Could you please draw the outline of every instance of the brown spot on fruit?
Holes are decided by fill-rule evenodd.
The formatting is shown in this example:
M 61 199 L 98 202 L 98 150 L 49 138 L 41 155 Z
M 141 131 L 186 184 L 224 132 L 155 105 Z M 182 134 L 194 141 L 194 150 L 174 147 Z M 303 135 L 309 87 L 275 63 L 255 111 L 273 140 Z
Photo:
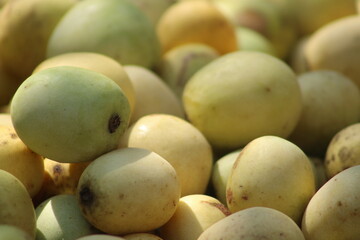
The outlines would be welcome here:
M 351 150 L 350 150 L 346 147 L 342 147 L 339 152 L 338 155 L 342 162 L 344 162 L 351 158 L 352 152 L 351 154 Z
M 17 139 L 18 137 L 16 133 L 10 133 L 11 140 L 12 139 Z
M 231 189 L 229 187 L 226 192 L 226 198 L 228 203 L 231 204 L 233 200 L 233 193 Z
M 61 165 L 60 164 L 56 164 L 53 168 L 53 171 L 54 175 L 59 175 L 62 173 L 62 169 L 63 170 Z
M 206 201 L 202 201 L 200 202 L 206 203 L 212 206 L 217 208 L 226 216 L 230 215 L 231 213 L 229 209 L 224 205 L 220 203 Z
M 93 193 L 91 189 L 88 185 L 89 184 L 85 184 L 80 187 L 79 196 L 79 200 L 81 204 L 83 207 L 83 209 L 90 208 L 93 206 L 95 199 L 94 193 Z
M 337 206 L 341 207 L 342 206 L 342 202 L 340 201 L 338 201 L 337 204 Z
M 248 196 L 245 195 L 241 197 L 243 200 L 248 200 Z
M 116 113 L 113 113 L 109 119 L 108 124 L 108 129 L 109 133 L 114 133 L 117 129 L 120 126 L 121 122 L 120 116 Z

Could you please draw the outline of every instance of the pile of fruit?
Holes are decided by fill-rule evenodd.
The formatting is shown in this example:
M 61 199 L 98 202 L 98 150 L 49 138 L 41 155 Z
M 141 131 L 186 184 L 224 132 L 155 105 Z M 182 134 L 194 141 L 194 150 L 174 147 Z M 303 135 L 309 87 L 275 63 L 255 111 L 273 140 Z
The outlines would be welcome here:
M 0 0 L 0 240 L 258 240 L 262 239 L 313 240 L 360 240 L 360 224 L 360 1 L 354 0 L 54 0 Z

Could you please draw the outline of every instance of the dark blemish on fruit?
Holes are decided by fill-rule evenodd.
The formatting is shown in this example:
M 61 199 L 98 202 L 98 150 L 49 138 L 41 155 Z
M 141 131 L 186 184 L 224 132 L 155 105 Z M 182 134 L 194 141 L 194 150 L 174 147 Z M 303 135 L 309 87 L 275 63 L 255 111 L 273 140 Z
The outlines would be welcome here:
M 16 133 L 10 133 L 10 137 L 13 139 L 17 139 L 18 137 Z
M 79 195 L 80 203 L 86 207 L 91 207 L 94 201 L 94 195 L 90 188 L 87 185 L 83 185 L 80 190 Z
M 9 142 L 7 141 L 3 141 L 2 140 L 1 145 L 5 145 Z
M 202 201 L 200 202 L 206 203 L 212 206 L 217 208 L 226 216 L 230 215 L 231 213 L 229 209 L 224 205 L 220 203 L 211 202 L 207 201 Z
M 108 129 L 110 133 L 114 133 L 119 126 L 120 126 L 121 122 L 120 116 L 116 113 L 113 113 L 110 118 L 108 122 Z
M 61 165 L 60 164 L 56 164 L 53 168 L 53 173 L 59 175 L 61 174 L 62 170 L 63 170 Z
M 119 195 L 119 199 L 122 199 L 126 196 L 122 193 L 120 194 Z
M 241 197 L 243 200 L 248 200 L 248 196 L 245 195 Z
M 269 87 L 265 87 L 266 92 L 271 92 L 271 88 Z
M 342 202 L 340 201 L 338 201 L 337 204 L 337 206 L 341 207 L 342 206 Z
M 172 202 L 172 203 L 174 207 L 178 204 L 177 203 L 174 199 Z
M 229 189 L 231 188 L 227 189 L 226 194 L 226 198 L 228 203 L 231 204 L 233 200 L 233 193 L 231 189 Z
M 341 161 L 345 162 L 346 161 L 350 158 L 351 158 L 352 152 L 351 154 L 351 150 L 350 150 L 346 147 L 342 147 L 344 148 L 341 148 L 338 154 L 338 155 L 341 160 Z

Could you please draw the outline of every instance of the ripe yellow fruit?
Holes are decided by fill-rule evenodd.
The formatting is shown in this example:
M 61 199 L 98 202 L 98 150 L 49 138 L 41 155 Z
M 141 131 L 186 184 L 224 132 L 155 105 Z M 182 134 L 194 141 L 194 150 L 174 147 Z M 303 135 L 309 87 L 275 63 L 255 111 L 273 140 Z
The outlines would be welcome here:
M 237 51 L 239 49 L 237 44 L 235 30 L 233 26 L 230 22 L 220 11 L 214 4 L 208 1 L 180 1 L 169 7 L 163 14 L 159 20 L 157 26 L 157 33 L 163 49 L 164 53 L 178 45 L 189 43 L 202 43 L 211 46 L 221 54 Z

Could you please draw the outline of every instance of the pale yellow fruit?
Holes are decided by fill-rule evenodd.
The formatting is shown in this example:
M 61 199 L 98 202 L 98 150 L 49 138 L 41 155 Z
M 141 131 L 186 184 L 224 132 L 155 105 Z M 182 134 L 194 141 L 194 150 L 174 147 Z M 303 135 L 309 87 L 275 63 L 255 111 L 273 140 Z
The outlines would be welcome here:
M 117 61 L 110 57 L 102 54 L 91 52 L 75 52 L 73 53 L 66 53 L 55 56 L 47 59 L 43 61 L 34 69 L 33 73 L 52 67 L 63 66 L 69 66 L 80 67 L 101 73 L 111 79 L 122 89 L 128 100 L 132 111 L 134 110 L 135 104 L 135 91 L 130 80 L 128 76 L 124 70 L 122 65 Z
M 360 189 L 358 184 L 360 176 L 360 166 L 355 166 L 342 171 L 334 176 L 319 189 L 312 198 L 309 203 L 304 214 L 301 226 L 306 240 L 333 240 L 358 239 L 360 232 L 358 227 L 360 223 L 360 217 L 359 213 L 360 205 Z
M 44 240 L 59 239 L 74 240 L 80 237 L 85 236 L 90 234 L 99 233 L 99 231 L 92 226 L 83 216 L 81 212 L 80 208 L 75 195 L 67 194 L 60 194 L 50 198 L 46 200 L 36 207 L 36 225 L 37 227 L 36 240 Z
M 311 163 L 302 150 L 292 143 L 279 137 L 271 136 L 262 136 L 250 142 L 240 153 L 234 164 L 228 180 L 226 193 L 227 205 L 232 213 L 251 207 L 260 206 L 273 208 L 282 212 L 287 215 L 297 223 L 300 223 L 302 215 L 309 201 L 315 192 L 316 188 L 315 182 L 315 178 Z
M 136 105 L 131 117 L 130 123 L 133 123 L 140 118 L 146 115 L 156 113 L 161 113 L 170 114 L 181 118 L 185 118 L 184 111 L 181 102 L 176 95 L 166 83 L 156 74 L 150 70 L 140 66 L 132 65 L 125 65 L 124 69 L 128 75 L 133 86 L 135 91 L 135 99 Z
M 92 234 L 94 235 L 90 235 L 82 237 L 81 237 L 75 240 L 126 240 L 123 238 L 118 236 L 114 236 L 105 234 Z
M 38 64 L 46 58 L 46 48 L 50 35 L 65 12 L 77 3 L 77 0 L 30 0 L 26 1 L 18 0 L 9 1 L 3 8 L 0 15 L 0 61 L 4 64 L 4 68 L 9 70 L 13 74 L 17 76 L 22 80 L 28 77 L 36 66 Z
M 303 102 L 303 110 L 297 125 L 289 137 L 289 140 L 293 142 L 301 148 L 306 154 L 322 157 L 325 155 L 326 149 L 332 138 L 336 133 L 345 127 L 360 120 L 360 91 L 356 84 L 347 77 L 338 72 L 330 70 L 317 70 L 298 75 L 298 80 L 301 90 Z
M 16 226 L 12 225 L 10 225 L 0 224 L 0 239 L 3 240 L 33 240 L 33 238 L 26 232 L 22 229 Z
M 148 233 L 132 233 L 134 234 L 130 234 L 123 236 L 124 239 L 129 240 L 163 240 L 163 239 L 156 235 Z
M 13 127 L 13 126 L 10 113 L 0 113 L 0 125 L 8 127 Z
M 241 46 L 241 50 L 250 51 L 256 51 L 266 53 L 272 55 L 276 57 L 277 55 L 276 50 L 271 42 L 267 38 L 256 31 L 252 29 L 244 27 L 237 27 L 236 29 L 236 33 L 239 46 Z
M 245 240 L 261 240 L 265 239 L 270 240 L 277 240 L 281 239 L 294 240 L 305 240 L 305 239 L 298 225 L 289 217 L 281 212 L 271 208 L 261 207 L 252 207 L 235 213 L 219 221 L 211 226 L 206 230 L 202 234 L 197 240 L 217 240 L 221 239 L 226 240 L 240 239 Z
M 315 178 L 316 186 L 316 190 L 317 190 L 323 185 L 327 182 L 328 178 L 326 174 L 326 171 L 324 161 L 323 159 L 316 157 L 309 157 L 311 164 L 312 162 Z
M 317 70 L 321 69 L 338 71 L 351 79 L 360 87 L 360 69 L 357 64 L 360 60 L 360 41 L 357 40 L 360 38 L 360 30 L 358 26 L 360 25 L 360 15 L 352 15 L 354 16 L 345 17 L 329 23 L 324 26 L 309 37 L 305 49 L 305 57 L 309 70 Z
M 229 210 L 217 199 L 207 195 L 199 194 L 192 194 L 180 198 L 178 206 L 174 214 L 168 222 L 159 229 L 160 234 L 159 235 L 163 238 L 167 240 L 197 240 L 200 235 L 208 228 L 215 223 L 222 219 L 231 214 Z
M 360 165 L 360 123 L 354 123 L 340 130 L 332 139 L 326 150 L 325 166 L 326 172 L 327 177 L 330 178 L 342 171 L 348 168 L 356 165 Z
M 30 196 L 33 197 L 39 192 L 43 182 L 44 174 L 44 166 L 43 157 L 35 153 L 28 148 L 17 135 L 13 127 L 0 126 L 0 169 L 4 170 L 10 173 L 20 180 L 27 190 Z
M 76 192 L 78 182 L 81 175 L 84 170 L 91 162 L 69 163 L 63 163 L 51 160 L 52 159 L 45 158 L 44 161 L 45 176 L 40 190 L 37 195 L 33 197 L 33 202 L 37 205 L 50 197 L 60 194 L 75 194 Z
M 95 227 L 103 232 L 110 234 L 119 235 L 140 232 L 146 232 L 158 228 L 167 222 L 175 212 L 180 196 L 180 183 L 177 177 L 175 169 L 163 158 L 159 155 L 146 149 L 134 148 L 125 148 L 109 152 L 95 159 L 84 171 L 80 178 L 76 195 L 85 218 Z
M 192 124 L 200 130 L 214 147 L 220 149 L 234 150 L 242 147 L 255 138 L 265 135 L 276 135 L 284 138 L 288 137 L 295 127 L 300 116 L 302 107 L 300 88 L 294 73 L 286 63 L 268 54 L 250 51 L 239 51 L 219 57 L 198 71 L 186 84 L 183 95 L 183 103 L 187 117 Z
M 241 149 L 238 149 L 223 156 L 219 159 L 215 161 L 212 172 L 211 182 L 213 186 L 216 198 L 220 200 L 223 204 L 226 204 L 226 188 L 227 182 L 231 172 L 233 165 L 237 158 L 240 153 Z
M 211 174 L 212 165 L 213 163 L 211 146 L 201 132 L 188 122 L 178 117 L 167 114 L 151 114 L 138 119 L 125 133 L 120 140 L 119 148 L 130 147 L 145 148 L 158 154 L 168 161 L 175 169 L 181 184 L 181 196 L 198 193 L 205 193 Z
M 356 14 L 356 9 L 355 0 L 340 0 L 342 1 L 334 0 L 296 0 L 296 6 L 299 11 L 295 11 L 294 15 L 300 32 L 303 35 L 309 35 L 313 33 L 325 25 L 338 19 L 340 19 L 350 15 Z
M 28 233 L 31 238 L 35 238 L 36 226 L 36 221 L 35 210 L 30 196 L 24 185 L 13 175 L 6 171 L 0 169 L 0 224 L 4 224 L 13 225 L 23 230 Z
M 237 51 L 239 49 L 237 45 L 235 30 L 232 24 L 216 6 L 210 2 L 206 1 L 181 1 L 174 4 L 165 11 L 159 20 L 157 26 L 157 33 L 163 49 L 164 53 L 176 46 L 188 43 L 202 43 L 211 46 L 221 54 Z
M 191 76 L 204 66 L 213 60 L 219 57 L 219 53 L 213 48 L 207 45 L 199 43 L 190 43 L 177 46 L 173 48 L 164 54 L 160 60 L 156 70 L 158 74 L 176 94 L 180 98 L 181 98 L 184 87 Z

